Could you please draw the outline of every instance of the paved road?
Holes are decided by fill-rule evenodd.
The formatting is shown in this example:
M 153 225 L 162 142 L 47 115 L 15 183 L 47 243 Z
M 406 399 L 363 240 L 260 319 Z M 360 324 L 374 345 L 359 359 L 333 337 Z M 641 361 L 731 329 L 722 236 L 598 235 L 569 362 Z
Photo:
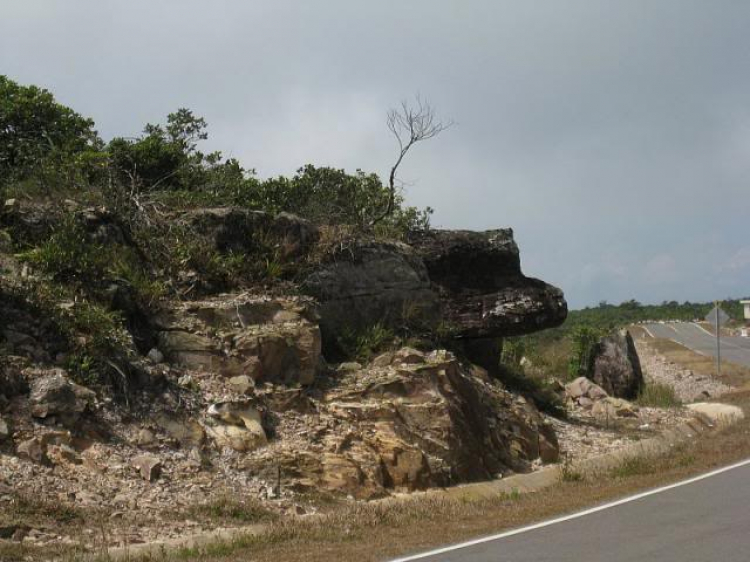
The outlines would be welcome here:
M 750 464 L 720 474 L 601 511 L 516 535 L 425 557 L 410 559 L 425 562 L 634 562 L 654 561 L 665 562 L 747 562 L 750 558 Z
M 644 325 L 645 327 L 654 337 L 671 339 L 699 353 L 716 357 L 716 338 L 694 323 L 655 324 Z M 744 365 L 750 367 L 750 338 L 734 337 L 721 337 L 721 352 L 722 360 Z

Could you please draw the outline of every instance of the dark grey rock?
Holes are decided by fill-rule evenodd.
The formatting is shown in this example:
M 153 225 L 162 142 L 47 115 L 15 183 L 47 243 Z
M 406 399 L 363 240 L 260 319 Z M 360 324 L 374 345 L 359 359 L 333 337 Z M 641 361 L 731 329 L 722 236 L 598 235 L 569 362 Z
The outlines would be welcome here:
M 424 262 L 433 287 L 440 297 L 444 320 L 458 338 L 492 338 L 526 334 L 560 325 L 567 317 L 567 305 L 561 290 L 540 280 L 527 277 L 521 271 L 519 253 L 511 228 L 481 232 L 434 230 L 413 235 L 410 242 Z
M 589 370 L 591 379 L 610 395 L 618 398 L 633 399 L 637 397 L 644 383 L 640 362 L 632 337 L 626 330 L 621 330 L 616 334 L 602 338 L 593 353 Z
M 422 261 L 411 247 L 397 242 L 360 241 L 352 243 L 349 247 L 318 267 L 302 283 L 302 291 L 320 301 L 320 324 L 323 335 L 324 349 L 330 349 L 337 337 L 350 332 L 359 332 L 378 324 L 385 326 L 399 326 L 405 323 L 434 327 L 440 320 L 440 309 L 437 295 L 431 288 L 429 277 Z

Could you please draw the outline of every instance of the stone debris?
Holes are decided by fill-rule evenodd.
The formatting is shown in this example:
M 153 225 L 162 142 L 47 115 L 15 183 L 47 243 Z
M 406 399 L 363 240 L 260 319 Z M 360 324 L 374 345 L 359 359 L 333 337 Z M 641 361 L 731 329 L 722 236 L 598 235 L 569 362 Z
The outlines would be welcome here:
M 149 455 L 140 455 L 133 458 L 131 462 L 134 468 L 136 468 L 142 478 L 148 482 L 154 482 L 161 474 L 163 466 L 159 458 Z
M 684 403 L 705 400 L 709 398 L 716 398 L 730 391 L 731 387 L 711 376 L 700 374 L 669 361 L 662 355 L 655 351 L 646 339 L 636 339 L 635 343 L 642 365 L 646 382 L 651 381 L 671 386 L 674 390 L 677 397 Z

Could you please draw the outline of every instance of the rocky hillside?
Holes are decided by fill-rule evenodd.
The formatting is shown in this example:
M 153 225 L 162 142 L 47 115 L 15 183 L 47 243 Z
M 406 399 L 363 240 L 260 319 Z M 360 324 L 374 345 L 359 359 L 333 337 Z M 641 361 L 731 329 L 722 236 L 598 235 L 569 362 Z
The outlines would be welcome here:
M 295 266 L 293 275 L 264 285 L 235 269 L 230 283 L 220 283 L 216 272 L 186 260 L 176 272 L 138 243 L 130 226 L 104 208 L 85 208 L 70 200 L 64 208 L 10 199 L 0 215 L 3 240 L 0 310 L 0 479 L 15 490 L 31 492 L 41 484 L 73 504 L 166 507 L 202 500 L 236 486 L 259 497 L 326 491 L 362 498 L 491 478 L 499 474 L 529 470 L 534 462 L 554 462 L 558 454 L 556 434 L 540 415 L 533 401 L 508 391 L 498 379 L 492 357 L 499 352 L 499 338 L 559 325 L 567 316 L 562 291 L 521 274 L 518 249 L 509 230 L 478 232 L 430 231 L 401 242 L 372 236 L 337 236 L 291 214 L 270 215 L 238 208 L 203 208 L 164 215 L 163 228 L 189 233 L 214 260 L 256 260 L 258 247 L 271 248 L 282 267 Z M 144 277 L 105 274 L 87 277 L 85 269 L 102 256 L 111 261 L 127 255 L 130 270 L 137 266 Z M 158 282 L 167 288 L 148 299 L 146 289 Z M 71 230 L 77 247 L 64 246 Z

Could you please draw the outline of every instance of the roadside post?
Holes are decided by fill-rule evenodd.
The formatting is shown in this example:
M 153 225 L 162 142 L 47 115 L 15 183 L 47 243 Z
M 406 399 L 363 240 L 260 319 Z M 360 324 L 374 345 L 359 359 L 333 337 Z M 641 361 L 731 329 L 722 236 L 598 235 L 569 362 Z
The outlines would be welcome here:
M 713 309 L 706 315 L 705 320 L 715 326 L 716 338 L 716 347 L 717 351 L 716 356 L 716 367 L 717 377 L 720 377 L 721 373 L 721 338 L 720 331 L 722 326 L 727 323 L 730 319 L 729 315 L 721 309 L 719 302 L 717 300 Z

